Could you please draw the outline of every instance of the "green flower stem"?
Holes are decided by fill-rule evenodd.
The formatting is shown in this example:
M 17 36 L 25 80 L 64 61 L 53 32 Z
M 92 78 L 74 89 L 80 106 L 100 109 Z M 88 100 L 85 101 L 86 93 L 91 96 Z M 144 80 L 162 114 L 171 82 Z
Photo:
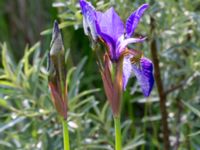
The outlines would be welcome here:
M 63 119 L 62 119 L 63 133 L 63 140 L 64 146 L 64 150 L 70 150 L 69 137 L 68 129 L 68 125 L 66 121 Z
M 114 117 L 115 131 L 115 150 L 121 150 L 121 130 L 120 121 L 120 117 Z

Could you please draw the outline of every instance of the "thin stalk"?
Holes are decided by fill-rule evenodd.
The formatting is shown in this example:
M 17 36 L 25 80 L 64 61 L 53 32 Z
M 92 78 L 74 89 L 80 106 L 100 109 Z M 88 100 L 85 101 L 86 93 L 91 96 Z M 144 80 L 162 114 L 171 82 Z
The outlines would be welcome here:
M 69 137 L 68 129 L 68 125 L 66 121 L 63 119 L 62 119 L 63 133 L 63 140 L 64 146 L 64 150 L 70 150 Z
M 164 87 L 162 81 L 160 68 L 159 63 L 159 59 L 157 51 L 158 51 L 155 38 L 153 38 L 157 35 L 154 35 L 155 25 L 155 20 L 152 16 L 151 18 L 151 30 L 152 38 L 151 45 L 150 49 L 151 49 L 152 58 L 154 66 L 154 75 L 158 91 L 159 97 L 161 115 L 161 119 L 163 132 L 163 139 L 164 145 L 163 149 L 165 150 L 169 150 L 170 148 L 169 134 L 168 121 L 167 122 L 168 117 L 167 106 L 166 107 L 167 96 L 164 90 Z
M 121 128 L 120 121 L 120 117 L 114 117 L 115 131 L 115 150 L 121 150 Z

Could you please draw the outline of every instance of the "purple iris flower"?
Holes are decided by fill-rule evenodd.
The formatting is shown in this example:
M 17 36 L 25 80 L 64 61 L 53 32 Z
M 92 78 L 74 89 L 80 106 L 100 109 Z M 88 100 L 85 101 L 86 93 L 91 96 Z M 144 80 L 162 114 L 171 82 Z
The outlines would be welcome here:
M 120 57 L 124 57 L 123 64 L 123 89 L 125 90 L 127 84 L 129 79 L 132 75 L 134 73 L 141 87 L 144 96 L 149 96 L 154 84 L 153 70 L 153 66 L 152 62 L 148 58 L 144 57 L 141 51 L 134 50 L 130 50 L 126 47 L 130 44 L 133 43 L 143 42 L 146 38 L 132 38 L 131 36 L 133 35 L 136 28 L 143 14 L 148 7 L 148 4 L 144 4 L 142 5 L 128 17 L 125 25 L 113 8 L 109 9 L 105 12 L 96 11 L 91 4 L 84 0 L 80 0 L 80 3 L 83 15 L 83 24 L 86 35 L 90 32 L 92 36 L 93 40 L 95 40 L 98 38 L 103 40 L 106 44 L 108 48 L 110 58 L 113 63 L 118 61 Z

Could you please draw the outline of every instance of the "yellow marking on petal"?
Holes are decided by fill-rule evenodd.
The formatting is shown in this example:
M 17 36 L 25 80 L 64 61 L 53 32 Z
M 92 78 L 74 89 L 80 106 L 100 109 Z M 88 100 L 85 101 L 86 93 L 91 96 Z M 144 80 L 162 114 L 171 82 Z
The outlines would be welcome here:
M 134 56 L 130 59 L 130 60 L 132 64 L 134 64 L 140 62 L 140 60 L 142 56 L 143 55 L 136 55 Z

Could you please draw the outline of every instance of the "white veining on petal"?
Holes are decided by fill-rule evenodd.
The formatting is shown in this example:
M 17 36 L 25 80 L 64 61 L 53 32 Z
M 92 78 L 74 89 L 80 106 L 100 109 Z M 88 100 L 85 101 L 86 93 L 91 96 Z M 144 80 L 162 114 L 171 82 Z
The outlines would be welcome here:
M 128 55 L 124 57 L 123 64 L 123 89 L 125 90 L 129 79 L 133 74 L 132 70 L 132 66 L 131 61 L 130 62 L 131 57 L 132 56 Z
M 126 48 L 128 44 L 135 43 L 143 42 L 146 38 L 147 37 L 143 38 L 129 38 L 122 41 L 121 41 L 116 50 L 117 52 L 117 53 L 121 54 L 125 48 Z
M 84 16 L 83 17 L 83 27 L 85 35 L 89 36 L 88 35 L 88 30 L 87 29 L 88 25 Z

